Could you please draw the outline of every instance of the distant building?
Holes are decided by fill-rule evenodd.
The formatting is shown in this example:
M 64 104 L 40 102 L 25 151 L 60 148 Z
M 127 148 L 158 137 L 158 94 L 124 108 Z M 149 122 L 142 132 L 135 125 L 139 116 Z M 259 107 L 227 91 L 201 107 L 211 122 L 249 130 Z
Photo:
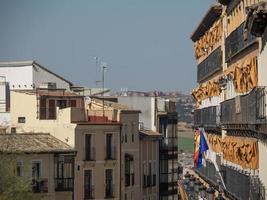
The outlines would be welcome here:
M 143 198 L 143 200 L 155 199 L 155 200 L 159 199 L 159 146 L 160 140 L 162 136 L 159 132 L 155 132 L 150 130 L 141 129 L 139 132 L 140 142 L 140 163 L 141 185 L 141 194 Z
M 73 84 L 59 75 L 53 72 L 42 66 L 35 61 L 13 61 L 11 62 L 0 62 L 0 126 L 5 127 L 9 126 L 10 120 L 10 113 L 9 115 L 10 107 L 10 91 L 15 90 L 32 90 L 37 88 L 56 89 L 60 88 L 65 90 L 70 91 L 71 87 Z
M 217 185 L 218 177 L 214 176 L 215 172 L 214 161 L 218 163 L 221 172 L 226 186 L 226 194 L 231 197 L 237 199 L 251 199 L 255 200 L 266 199 L 267 173 L 265 158 L 267 152 L 266 143 L 267 139 L 266 118 L 266 88 L 267 84 L 266 79 L 266 22 L 266 0 L 247 1 L 237 0 L 219 0 L 217 4 L 212 5 L 203 18 L 191 36 L 192 41 L 194 42 L 195 54 L 197 62 L 197 81 L 199 85 L 192 93 L 197 103 L 197 107 L 194 112 L 194 122 L 195 128 L 201 127 L 205 129 L 211 147 L 207 155 L 206 164 L 203 168 L 197 171 L 207 180 L 212 184 Z
M 33 199 L 56 200 L 72 200 L 74 195 L 74 161 L 76 152 L 72 147 L 50 135 L 45 133 L 17 133 L 15 134 L 0 134 L 0 152 L 9 155 L 16 155 L 17 163 L 16 170 L 17 176 L 24 178 L 30 176 L 32 179 Z M 30 166 L 30 171 L 26 170 L 28 165 Z
M 141 134 L 143 130 L 148 130 L 154 132 L 158 132 L 162 136 L 159 142 L 159 148 L 157 153 L 159 158 L 158 164 L 159 166 L 159 194 L 157 195 L 160 200 L 171 199 L 178 199 L 177 184 L 178 176 L 177 172 L 178 166 L 178 157 L 177 124 L 177 116 L 175 102 L 170 101 L 170 100 L 157 97 L 137 97 L 133 96 L 129 97 L 123 96 L 118 98 L 118 102 L 127 105 L 133 109 L 139 109 L 141 113 L 139 118 Z

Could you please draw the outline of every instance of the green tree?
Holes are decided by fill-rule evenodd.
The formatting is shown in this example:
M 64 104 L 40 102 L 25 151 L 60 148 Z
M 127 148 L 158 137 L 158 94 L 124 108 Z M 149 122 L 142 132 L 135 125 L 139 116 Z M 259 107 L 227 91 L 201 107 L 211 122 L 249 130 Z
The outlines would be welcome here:
M 18 154 L 9 154 L 1 153 L 0 156 L 0 200 L 29 200 L 33 199 L 32 192 L 31 175 L 32 174 L 28 173 L 30 169 L 30 165 L 27 164 L 27 162 L 23 163 L 23 164 L 22 168 L 19 168 L 18 163 L 18 159 L 25 156 Z M 22 172 L 22 174 L 18 173 Z

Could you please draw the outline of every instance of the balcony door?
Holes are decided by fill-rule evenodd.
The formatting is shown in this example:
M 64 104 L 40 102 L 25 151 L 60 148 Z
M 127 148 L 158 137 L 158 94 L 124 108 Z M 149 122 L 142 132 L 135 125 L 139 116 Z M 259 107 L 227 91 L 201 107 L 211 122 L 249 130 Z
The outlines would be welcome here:
M 106 134 L 106 158 L 108 159 L 112 159 L 112 152 L 113 154 L 112 149 L 112 134 Z
M 113 170 L 111 169 L 106 169 L 105 172 L 105 182 L 106 186 L 105 191 L 106 197 L 109 198 L 113 197 Z

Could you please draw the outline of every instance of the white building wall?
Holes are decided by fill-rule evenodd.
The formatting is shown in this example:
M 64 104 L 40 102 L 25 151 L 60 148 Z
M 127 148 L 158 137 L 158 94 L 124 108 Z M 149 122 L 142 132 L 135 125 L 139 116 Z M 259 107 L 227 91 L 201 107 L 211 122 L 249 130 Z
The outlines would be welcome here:
M 259 177 L 265 187 L 266 189 L 267 187 L 267 170 L 266 163 L 267 147 L 267 143 L 262 141 L 260 141 L 258 142 L 259 154 Z M 265 198 L 267 199 L 267 192 Z
M 124 104 L 128 106 L 133 109 L 140 110 L 141 112 L 141 114 L 139 116 L 139 122 L 141 122 L 144 124 L 144 128 L 156 131 L 155 117 L 155 98 L 153 97 L 132 97 L 124 96 L 118 98 L 118 103 Z
M 20 90 L 24 90 L 33 89 L 33 78 L 32 67 L 31 65 L 29 66 L 11 67 L 0 67 L 0 76 L 2 76 L 6 77 L 6 82 L 9 83 L 9 86 L 12 91 L 13 89 Z
M 47 71 L 36 65 L 33 68 L 33 83 L 34 83 L 36 87 L 40 87 L 41 84 L 47 82 L 52 82 L 56 83 L 57 88 L 70 90 L 70 84 L 62 79 L 51 73 L 50 73 Z
M 267 72 L 267 48 L 266 44 L 264 49 L 261 52 L 258 58 L 258 82 L 259 86 L 267 86 L 267 80 L 266 76 Z
M 6 112 L 6 78 L 7 77 L 3 76 L 1 77 L 0 78 L 0 113 L 5 112 Z

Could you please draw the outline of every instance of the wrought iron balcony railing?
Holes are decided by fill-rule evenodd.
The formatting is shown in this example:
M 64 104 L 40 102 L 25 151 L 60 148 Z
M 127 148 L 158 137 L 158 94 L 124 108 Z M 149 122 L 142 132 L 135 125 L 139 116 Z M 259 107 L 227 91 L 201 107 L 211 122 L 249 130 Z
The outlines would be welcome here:
M 264 87 L 257 87 L 252 90 L 249 94 L 238 96 L 234 98 L 225 101 L 221 103 L 221 124 L 225 126 L 234 124 L 237 125 L 254 125 L 265 124 L 266 122 L 266 88 Z
M 74 179 L 72 178 L 55 178 L 55 191 L 72 191 L 73 189 L 74 181 L 73 183 Z
M 245 23 L 242 23 L 239 27 L 228 36 L 225 41 L 225 59 L 227 63 L 233 56 L 234 56 L 256 41 L 256 37 L 247 32 L 244 27 L 245 27 Z
M 194 111 L 194 126 L 197 127 L 211 128 L 215 128 L 219 127 L 220 123 L 220 105 L 216 106 L 212 106 L 201 109 L 198 109 Z
M 217 72 L 221 70 L 222 70 L 222 52 L 221 47 L 219 47 L 213 51 L 208 57 L 197 66 L 197 78 L 198 82 L 200 82 Z

